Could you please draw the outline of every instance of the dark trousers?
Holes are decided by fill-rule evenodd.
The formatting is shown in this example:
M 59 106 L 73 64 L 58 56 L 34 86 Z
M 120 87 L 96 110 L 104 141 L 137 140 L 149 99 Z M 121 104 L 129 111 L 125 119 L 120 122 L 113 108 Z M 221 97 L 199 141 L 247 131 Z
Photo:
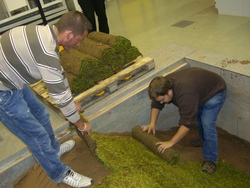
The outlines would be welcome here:
M 97 31 L 96 23 L 95 18 L 95 13 L 97 16 L 98 20 L 99 30 L 100 32 L 109 33 L 109 29 L 108 22 L 106 14 L 105 0 L 78 0 L 78 2 L 84 14 L 92 24 L 92 30 L 90 31 Z

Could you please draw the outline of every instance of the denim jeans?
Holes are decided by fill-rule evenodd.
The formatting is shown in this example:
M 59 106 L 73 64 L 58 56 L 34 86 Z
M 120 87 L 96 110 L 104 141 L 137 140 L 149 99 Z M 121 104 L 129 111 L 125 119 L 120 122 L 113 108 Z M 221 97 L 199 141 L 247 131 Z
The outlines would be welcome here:
M 28 147 L 37 161 L 45 171 L 52 180 L 57 183 L 61 182 L 66 175 L 66 173 L 70 168 L 63 163 L 61 161 L 57 154 L 59 151 L 60 146 L 58 142 L 55 137 L 50 121 L 48 112 L 44 105 L 36 98 L 31 90 L 27 85 L 22 90 L 18 90 L 14 89 L 12 90 L 0 91 L 0 120 L 4 125 L 8 129 L 25 143 Z
M 218 139 L 216 127 L 216 123 L 217 117 L 225 101 L 226 97 L 227 90 L 224 91 L 215 95 L 211 98 L 202 106 L 198 108 L 197 119 L 197 123 L 199 134 L 203 142 L 203 146 L 202 153 L 205 159 L 203 160 L 208 161 L 212 161 L 217 164 L 218 156 Z

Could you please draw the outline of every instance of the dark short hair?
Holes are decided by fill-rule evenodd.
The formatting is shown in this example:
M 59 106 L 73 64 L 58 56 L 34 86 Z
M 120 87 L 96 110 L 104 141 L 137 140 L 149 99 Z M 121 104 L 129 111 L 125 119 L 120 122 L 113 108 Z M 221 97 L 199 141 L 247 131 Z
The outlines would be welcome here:
M 151 82 L 150 82 L 148 90 L 148 93 L 151 100 L 155 100 L 158 96 L 162 96 L 167 94 L 168 92 L 168 90 L 172 89 L 172 81 L 166 77 L 160 76 L 155 77 Z
M 82 13 L 78 11 L 69 11 L 61 17 L 55 25 L 58 30 L 59 33 L 61 33 L 67 30 L 71 30 L 73 32 L 74 36 L 81 35 L 85 32 L 83 31 L 90 31 L 92 30 L 92 26 L 88 19 Z

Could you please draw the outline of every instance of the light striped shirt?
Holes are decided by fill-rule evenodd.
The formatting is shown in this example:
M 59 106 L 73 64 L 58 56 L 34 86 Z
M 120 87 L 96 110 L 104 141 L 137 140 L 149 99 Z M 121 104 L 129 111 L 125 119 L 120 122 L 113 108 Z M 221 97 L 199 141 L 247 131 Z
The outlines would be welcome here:
M 3 34 L 0 39 L 0 90 L 16 89 L 20 90 L 26 85 L 34 83 L 41 79 L 43 80 L 53 101 L 58 105 L 63 114 L 70 122 L 75 123 L 80 117 L 76 109 L 66 76 L 66 74 L 61 65 L 58 52 L 58 43 L 53 26 L 48 25 L 44 26 L 28 25 L 14 28 Z

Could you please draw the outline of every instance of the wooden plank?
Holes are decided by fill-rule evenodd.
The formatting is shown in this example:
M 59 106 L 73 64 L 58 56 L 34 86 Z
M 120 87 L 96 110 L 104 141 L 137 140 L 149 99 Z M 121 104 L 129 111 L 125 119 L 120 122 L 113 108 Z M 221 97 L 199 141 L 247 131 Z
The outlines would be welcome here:
M 99 83 L 87 90 L 73 97 L 75 101 L 80 103 L 81 105 L 86 107 L 102 99 L 108 95 L 130 83 L 137 78 L 155 68 L 155 64 L 153 58 L 147 57 L 143 57 L 139 56 L 138 58 L 133 61 L 133 63 L 129 63 L 125 68 L 108 78 L 99 82 Z M 49 96 L 48 91 L 43 81 L 39 81 L 31 86 L 32 90 L 43 99 L 46 103 L 51 105 L 59 110 Z M 96 94 L 102 91 L 104 90 L 106 92 L 101 96 L 96 98 Z M 127 80 L 122 80 L 126 77 L 130 75 L 131 76 L 133 76 L 131 78 Z

